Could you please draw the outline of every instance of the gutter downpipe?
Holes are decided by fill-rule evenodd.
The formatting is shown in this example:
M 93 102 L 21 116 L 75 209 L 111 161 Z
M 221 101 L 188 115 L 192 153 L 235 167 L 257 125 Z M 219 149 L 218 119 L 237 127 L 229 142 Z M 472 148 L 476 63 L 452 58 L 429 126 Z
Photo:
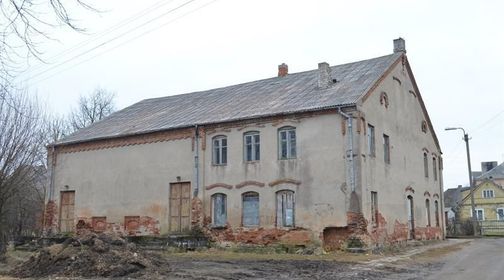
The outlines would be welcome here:
M 199 130 L 198 132 L 199 126 L 197 125 L 195 125 L 195 152 L 194 159 L 195 179 L 195 183 L 194 194 L 193 192 L 194 197 L 197 197 L 199 192 L 199 145 Z
M 345 113 L 341 110 L 341 107 L 338 107 L 338 113 L 344 117 L 346 117 L 349 136 L 349 148 L 346 152 L 347 161 L 349 162 L 350 172 L 350 176 L 349 181 L 352 193 L 355 192 L 355 171 L 353 155 L 354 154 L 353 147 L 353 133 L 352 116 L 349 115 Z

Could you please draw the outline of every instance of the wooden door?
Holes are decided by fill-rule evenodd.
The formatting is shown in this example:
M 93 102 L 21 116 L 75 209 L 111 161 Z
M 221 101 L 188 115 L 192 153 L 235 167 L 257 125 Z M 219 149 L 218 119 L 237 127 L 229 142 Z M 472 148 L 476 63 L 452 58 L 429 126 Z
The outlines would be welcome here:
M 75 201 L 75 191 L 62 191 L 60 194 L 61 198 L 60 209 L 60 232 L 74 232 L 74 213 L 75 205 L 74 207 Z
M 174 183 L 170 184 L 170 232 L 186 232 L 190 230 L 190 216 L 191 204 L 190 206 L 191 190 L 190 183 L 186 182 L 182 183 Z

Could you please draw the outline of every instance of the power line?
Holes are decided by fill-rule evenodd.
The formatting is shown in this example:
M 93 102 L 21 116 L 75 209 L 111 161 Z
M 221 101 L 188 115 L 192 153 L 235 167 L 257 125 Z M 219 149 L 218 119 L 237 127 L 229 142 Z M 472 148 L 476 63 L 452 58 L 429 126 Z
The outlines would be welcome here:
M 112 38 L 93 47 L 58 64 L 54 65 L 48 69 L 44 71 L 38 73 L 25 80 L 33 79 L 40 76 L 45 74 L 48 72 L 76 59 L 91 52 L 112 42 L 124 36 L 129 34 L 134 31 L 151 23 L 161 18 L 182 8 L 197 0 L 189 0 L 178 6 L 152 19 L 147 21 L 142 24 L 135 27 Z M 141 37 L 139 36 L 134 38 Z M 130 40 L 126 42 L 130 42 Z M 39 82 L 41 81 L 36 81 Z
M 99 33 L 92 36 L 92 37 L 77 44 L 72 47 L 65 50 L 51 57 L 47 60 L 52 60 L 58 57 L 72 52 L 77 49 L 79 49 L 100 38 L 105 36 L 113 31 L 117 30 L 124 26 L 141 18 L 141 17 L 150 13 L 158 8 L 162 7 L 174 1 L 175 0 L 164 1 L 166 0 L 162 0 L 155 3 L 149 7 L 118 23 L 104 30 Z M 26 72 L 32 72 L 42 68 L 45 64 L 40 64 L 30 69 Z

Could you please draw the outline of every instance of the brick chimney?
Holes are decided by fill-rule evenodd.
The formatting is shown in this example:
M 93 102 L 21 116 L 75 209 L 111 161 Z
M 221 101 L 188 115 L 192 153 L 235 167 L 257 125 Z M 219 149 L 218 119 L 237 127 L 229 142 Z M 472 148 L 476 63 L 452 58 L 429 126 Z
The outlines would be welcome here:
M 280 64 L 282 65 L 278 65 L 278 77 L 283 77 L 287 75 L 288 73 L 288 65 L 284 63 Z
M 325 89 L 329 87 L 333 82 L 331 75 L 331 69 L 328 63 L 324 62 L 322 62 L 318 64 L 318 88 L 323 89 Z
M 403 38 L 399 37 L 398 39 L 394 39 L 393 42 L 394 47 L 393 52 L 396 53 L 401 52 L 406 53 L 405 42 L 405 40 Z

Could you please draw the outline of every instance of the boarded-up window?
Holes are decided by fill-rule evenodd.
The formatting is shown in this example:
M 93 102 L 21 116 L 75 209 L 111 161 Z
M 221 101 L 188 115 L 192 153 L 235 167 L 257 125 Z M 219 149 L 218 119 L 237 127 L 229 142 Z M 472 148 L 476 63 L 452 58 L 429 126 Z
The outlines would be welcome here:
M 60 232 L 74 232 L 74 221 L 75 195 L 75 191 L 61 191 L 60 216 Z
M 428 175 L 428 158 L 427 153 L 425 153 L 423 154 L 424 158 L 424 175 L 427 179 Z
M 216 226 L 222 226 L 226 225 L 227 221 L 227 206 L 226 195 L 221 193 L 217 193 L 217 194 L 212 195 L 212 199 L 213 219 L 213 224 Z
M 375 227 L 379 226 L 378 225 L 378 201 L 377 192 L 372 191 L 371 194 L 371 209 L 372 225 Z
M 279 158 L 281 159 L 285 159 L 296 158 L 297 153 L 296 148 L 296 129 L 293 127 L 284 127 L 280 129 L 279 130 Z
M 431 218 L 430 207 L 430 203 L 429 199 L 426 199 L 425 203 L 426 207 L 426 214 L 427 222 L 427 226 L 431 226 Z
M 93 231 L 97 232 L 101 232 L 105 231 L 107 227 L 106 218 L 107 217 L 92 217 L 92 225 Z
M 243 207 L 242 209 L 243 213 L 242 214 L 243 226 L 250 227 L 259 226 L 259 194 L 255 192 L 247 192 L 242 195 L 242 202 Z
M 124 219 L 124 228 L 128 233 L 129 234 L 133 234 L 137 232 L 139 230 L 140 226 L 140 217 L 138 216 L 125 216 Z
M 295 213 L 294 214 L 295 206 L 295 201 L 294 192 L 289 190 L 286 190 L 277 192 L 277 226 L 282 227 L 294 227 Z
M 244 155 L 245 161 L 256 161 L 260 160 L 260 137 L 259 132 L 248 132 L 244 134 Z
M 439 208 L 439 203 L 436 199 L 435 204 L 435 217 L 436 227 L 439 227 L 440 225 Z

